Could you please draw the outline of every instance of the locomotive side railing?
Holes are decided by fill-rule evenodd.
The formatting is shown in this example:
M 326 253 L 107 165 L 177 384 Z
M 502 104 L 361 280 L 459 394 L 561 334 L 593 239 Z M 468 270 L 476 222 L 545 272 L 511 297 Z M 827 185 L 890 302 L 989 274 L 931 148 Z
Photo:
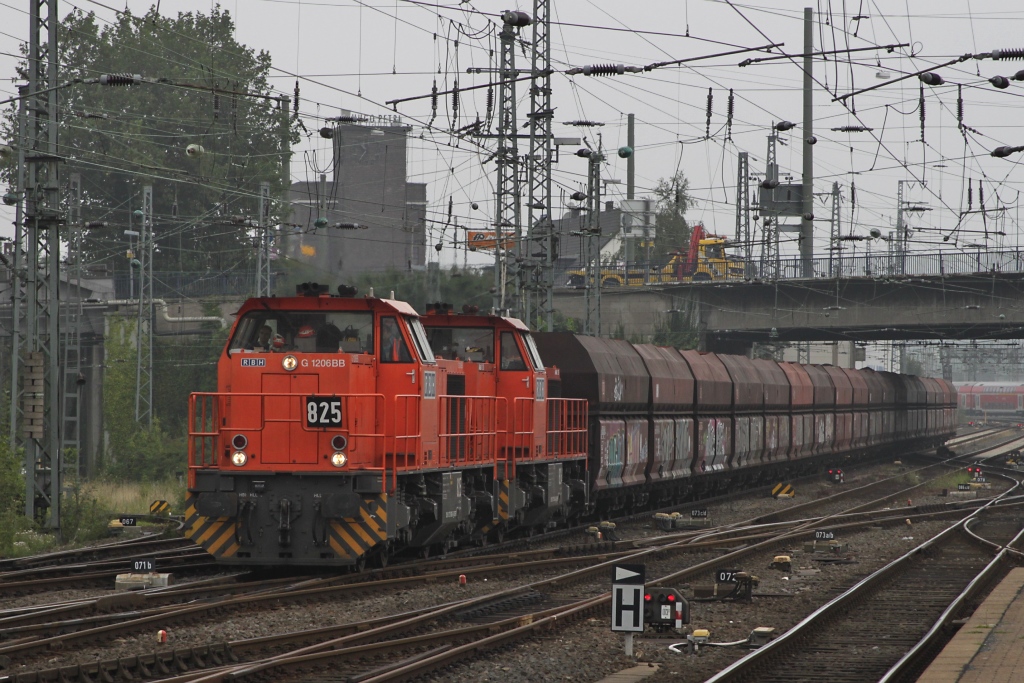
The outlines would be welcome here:
M 508 428 L 505 434 L 506 440 L 505 447 L 499 451 L 499 458 L 503 458 L 508 464 L 506 470 L 511 478 L 515 476 L 517 461 L 533 457 L 533 444 L 535 437 L 535 422 L 534 417 L 535 401 L 531 398 L 520 397 L 513 399 L 509 413 Z
M 568 399 L 556 398 L 547 400 L 547 458 L 585 457 L 587 453 L 588 439 L 588 402 L 584 399 Z
M 219 409 L 220 405 L 219 394 L 208 394 L 192 393 L 189 399 L 189 415 L 188 462 L 190 467 L 208 467 L 216 464 L 220 431 Z
M 516 460 L 584 456 L 587 450 L 587 401 L 574 399 L 547 399 L 546 454 L 534 453 L 535 429 L 535 400 L 520 397 L 511 402 L 501 397 L 438 396 L 438 448 L 424 453 L 421 395 L 393 396 L 391 416 L 385 415 L 386 398 L 380 394 L 342 395 L 342 423 L 340 427 L 307 427 L 303 405 L 307 393 L 245 393 L 197 392 L 190 395 L 188 435 L 188 461 L 190 470 L 216 467 L 234 432 L 264 432 L 268 425 L 295 424 L 307 432 L 347 435 L 350 444 L 358 444 L 360 457 L 350 465 L 362 471 L 381 472 L 381 492 L 396 491 L 398 473 L 423 467 L 446 467 L 454 465 L 506 465 L 503 476 L 515 477 Z M 506 428 L 499 429 L 502 414 Z
M 417 456 L 422 453 L 421 397 L 417 395 L 396 395 L 394 399 L 393 426 L 385 443 L 383 464 L 385 473 L 382 483 L 382 492 L 394 493 L 397 489 L 397 475 L 399 470 L 410 470 L 424 465 L 429 466 L 436 465 L 425 456 L 422 462 Z M 382 415 L 379 419 L 382 425 L 391 422 Z
M 440 396 L 439 435 L 441 455 L 446 460 L 441 464 L 492 464 L 498 439 L 497 422 L 497 401 L 496 397 L 474 396 Z
M 365 430 L 364 424 L 376 429 L 371 419 L 364 419 L 357 430 L 356 424 L 362 416 L 382 415 L 385 398 L 380 394 L 349 394 L 336 396 L 341 400 L 342 424 L 337 427 L 307 427 L 303 404 L 309 393 L 292 393 L 196 392 L 190 395 L 189 410 L 188 459 L 190 468 L 210 467 L 216 465 L 219 453 L 223 448 L 220 439 L 222 433 L 241 431 L 264 431 L 268 424 L 298 424 L 306 431 L 317 433 L 344 434 L 351 443 L 356 439 L 361 449 L 368 441 L 367 449 L 378 455 L 384 451 L 385 435 L 381 432 Z M 282 411 L 279 406 L 267 411 L 267 403 L 283 401 L 287 404 L 294 402 L 294 406 Z M 380 463 L 374 463 L 376 469 L 380 468 Z

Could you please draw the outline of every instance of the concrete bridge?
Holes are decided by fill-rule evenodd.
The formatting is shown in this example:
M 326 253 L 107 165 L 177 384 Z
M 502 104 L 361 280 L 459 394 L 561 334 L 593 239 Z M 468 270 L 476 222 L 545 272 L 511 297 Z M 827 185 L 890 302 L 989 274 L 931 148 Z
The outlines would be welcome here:
M 705 283 L 602 289 L 601 334 L 610 334 L 620 327 L 628 334 L 649 335 L 672 324 L 677 315 L 698 329 L 703 349 L 722 352 L 745 353 L 754 342 L 1006 339 L 1024 337 L 1024 272 L 879 278 L 794 279 L 775 282 Z M 558 290 L 555 299 L 556 308 L 566 316 L 584 318 L 583 290 Z

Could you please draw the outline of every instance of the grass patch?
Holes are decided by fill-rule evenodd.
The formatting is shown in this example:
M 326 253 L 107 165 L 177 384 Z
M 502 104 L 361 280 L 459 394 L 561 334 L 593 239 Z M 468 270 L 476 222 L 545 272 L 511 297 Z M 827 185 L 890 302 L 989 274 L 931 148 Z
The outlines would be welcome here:
M 185 483 L 179 483 L 175 477 L 152 482 L 122 482 L 102 480 L 90 482 L 84 486 L 88 494 L 113 513 L 140 514 L 148 514 L 150 504 L 156 500 L 165 500 L 170 504 L 172 512 L 179 513 L 183 511 L 186 488 Z
M 109 536 L 108 523 L 120 514 L 149 514 L 149 504 L 154 500 L 167 500 L 173 513 L 183 509 L 186 490 L 185 484 L 173 478 L 162 481 L 129 483 L 106 481 L 79 483 L 72 479 L 62 498 L 61 515 L 61 539 L 44 527 L 37 525 L 24 517 L 20 510 L 10 509 L 0 513 L 0 557 L 21 557 L 47 552 L 61 548 L 70 548 L 84 545 Z

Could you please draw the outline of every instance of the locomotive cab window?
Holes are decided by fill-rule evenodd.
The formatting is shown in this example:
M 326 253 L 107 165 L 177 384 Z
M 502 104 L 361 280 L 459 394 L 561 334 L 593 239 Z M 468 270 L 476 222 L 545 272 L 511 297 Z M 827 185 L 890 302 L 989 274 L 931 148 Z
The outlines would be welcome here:
M 368 311 L 309 312 L 299 311 L 262 311 L 247 314 L 239 322 L 228 347 L 229 353 L 240 352 L 281 352 L 292 351 L 312 353 L 373 353 L 373 314 Z
M 527 370 L 527 365 L 517 344 L 514 333 L 506 331 L 501 333 L 501 358 L 500 369 L 510 371 L 523 371 Z
M 432 327 L 427 331 L 430 347 L 434 354 L 438 357 L 450 360 L 459 360 L 468 362 L 487 363 L 494 363 L 494 329 L 487 327 Z
M 544 369 L 544 368 L 540 355 L 533 338 L 529 333 L 521 332 L 520 335 L 526 348 L 534 370 L 539 371 Z
M 418 354 L 421 360 L 426 363 L 435 363 L 435 357 L 428 341 L 427 336 L 422 324 L 418 318 L 411 316 L 405 316 L 406 322 Z
M 407 344 L 401 333 L 397 317 L 387 316 L 380 319 L 381 332 L 380 361 L 386 363 L 412 363 L 412 358 Z

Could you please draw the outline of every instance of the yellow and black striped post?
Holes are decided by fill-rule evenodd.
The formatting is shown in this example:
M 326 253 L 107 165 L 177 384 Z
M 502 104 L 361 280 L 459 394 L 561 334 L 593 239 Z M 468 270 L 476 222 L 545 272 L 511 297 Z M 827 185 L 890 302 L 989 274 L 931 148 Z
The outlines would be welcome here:
M 778 483 L 772 490 L 772 496 L 775 498 L 793 498 L 795 495 L 795 490 L 791 484 Z
M 167 501 L 163 500 L 156 500 L 151 503 L 150 508 L 150 512 L 155 515 L 166 514 L 169 512 L 169 505 Z

